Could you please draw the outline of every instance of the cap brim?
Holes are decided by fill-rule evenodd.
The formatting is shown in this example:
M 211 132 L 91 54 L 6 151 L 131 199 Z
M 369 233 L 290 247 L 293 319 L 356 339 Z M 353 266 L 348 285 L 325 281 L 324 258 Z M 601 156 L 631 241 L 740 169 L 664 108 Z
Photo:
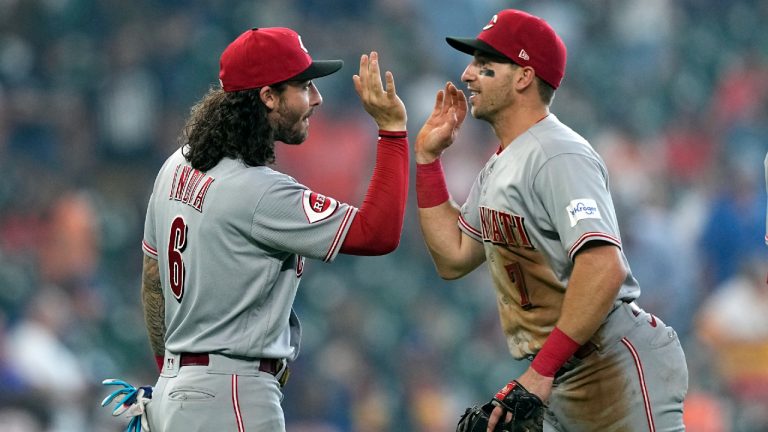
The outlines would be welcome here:
M 455 49 L 470 55 L 473 55 L 478 52 L 485 54 L 489 56 L 509 61 L 513 61 L 507 57 L 507 56 L 483 41 L 473 38 L 468 38 L 446 37 L 446 40 L 449 45 Z
M 302 72 L 286 81 L 303 81 L 323 77 L 334 73 L 341 69 L 343 62 L 342 60 L 314 60 L 310 66 Z

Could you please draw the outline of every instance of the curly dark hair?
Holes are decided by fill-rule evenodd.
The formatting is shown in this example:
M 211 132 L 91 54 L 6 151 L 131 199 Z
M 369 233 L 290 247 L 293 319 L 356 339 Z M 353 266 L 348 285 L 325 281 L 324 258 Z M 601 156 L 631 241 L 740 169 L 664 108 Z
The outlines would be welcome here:
M 242 160 L 247 166 L 261 166 L 273 163 L 275 159 L 274 146 L 274 133 L 267 119 L 268 109 L 259 97 L 260 88 L 233 92 L 226 92 L 220 88 L 212 87 L 204 97 L 194 106 L 183 130 L 180 140 L 185 147 L 183 153 L 187 161 L 196 169 L 204 172 L 214 167 L 223 158 L 228 157 Z

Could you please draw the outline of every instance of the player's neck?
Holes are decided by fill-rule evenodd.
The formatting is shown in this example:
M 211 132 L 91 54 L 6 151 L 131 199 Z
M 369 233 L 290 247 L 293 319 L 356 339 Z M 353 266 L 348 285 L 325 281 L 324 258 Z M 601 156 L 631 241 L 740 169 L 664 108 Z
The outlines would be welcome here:
M 550 114 L 547 106 L 539 105 L 536 106 L 518 106 L 499 117 L 496 121 L 492 123 L 492 126 L 502 149 L 506 148 L 512 141 Z

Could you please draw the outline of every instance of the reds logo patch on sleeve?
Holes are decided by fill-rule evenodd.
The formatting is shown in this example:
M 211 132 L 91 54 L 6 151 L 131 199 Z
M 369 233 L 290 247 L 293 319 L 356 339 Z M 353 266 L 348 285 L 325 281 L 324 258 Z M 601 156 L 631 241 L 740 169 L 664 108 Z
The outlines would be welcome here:
M 332 215 L 338 207 L 338 203 L 335 199 L 308 190 L 304 190 L 302 198 L 302 203 L 305 214 L 310 224 L 326 219 Z

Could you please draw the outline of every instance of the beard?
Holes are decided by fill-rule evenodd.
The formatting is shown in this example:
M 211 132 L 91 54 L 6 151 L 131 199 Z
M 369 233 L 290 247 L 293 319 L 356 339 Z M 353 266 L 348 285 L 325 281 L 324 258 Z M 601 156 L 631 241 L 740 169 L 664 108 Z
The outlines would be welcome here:
M 487 109 L 479 109 L 471 105 L 470 112 L 473 118 L 491 123 L 493 119 L 493 115 L 495 113 Z
M 274 139 L 282 142 L 286 144 L 300 144 L 305 141 L 308 135 L 308 129 L 303 120 L 313 112 L 305 113 L 298 112 L 292 110 L 286 106 L 281 104 L 278 109 L 279 116 L 274 131 Z
M 474 103 L 470 103 L 470 112 L 473 118 L 493 124 L 499 117 L 503 113 L 519 103 L 512 89 L 512 83 L 510 79 L 507 85 L 502 86 L 494 90 L 489 89 L 480 93 L 480 97 L 474 100 Z
M 484 121 L 493 125 L 498 120 L 500 115 L 516 103 L 512 101 L 504 103 L 503 99 L 494 98 L 492 99 L 483 101 L 477 105 L 472 104 L 470 107 L 470 112 L 473 118 Z

